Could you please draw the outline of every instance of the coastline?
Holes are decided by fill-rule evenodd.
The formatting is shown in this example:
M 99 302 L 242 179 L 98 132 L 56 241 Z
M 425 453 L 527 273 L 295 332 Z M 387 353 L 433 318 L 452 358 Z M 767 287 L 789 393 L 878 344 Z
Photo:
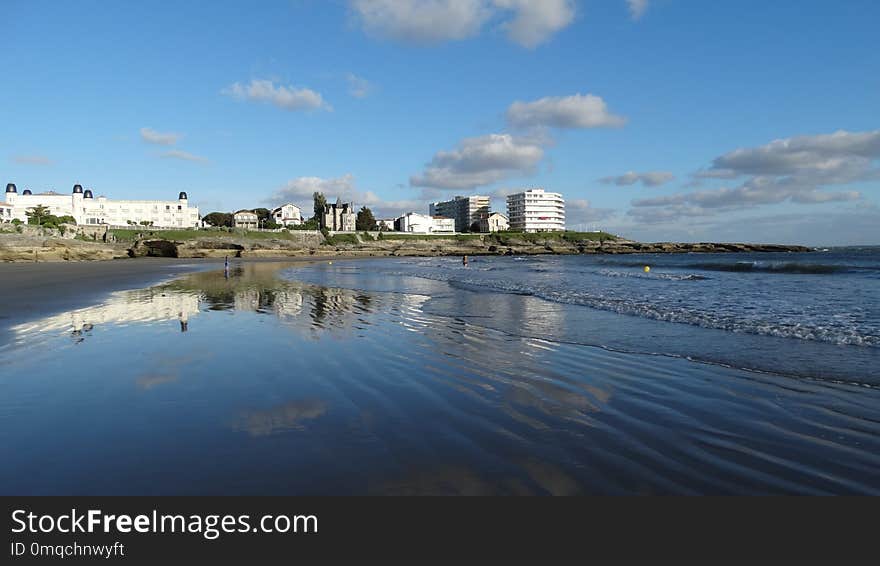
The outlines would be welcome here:
M 160 232 L 127 242 L 91 242 L 54 237 L 24 238 L 9 234 L 0 235 L 0 263 L 83 262 L 136 258 L 219 259 L 226 256 L 247 259 L 315 259 L 323 257 L 352 258 L 371 257 L 423 257 L 477 255 L 569 255 L 597 254 L 606 255 L 705 253 L 810 252 L 816 248 L 796 245 L 699 242 L 694 243 L 666 242 L 646 243 L 623 239 L 597 239 L 572 237 L 567 234 L 490 234 L 447 236 L 416 236 L 392 234 L 386 237 L 357 233 L 338 234 L 326 239 L 319 234 L 307 239 L 296 239 L 213 233 L 199 234 L 185 240 L 163 239 Z

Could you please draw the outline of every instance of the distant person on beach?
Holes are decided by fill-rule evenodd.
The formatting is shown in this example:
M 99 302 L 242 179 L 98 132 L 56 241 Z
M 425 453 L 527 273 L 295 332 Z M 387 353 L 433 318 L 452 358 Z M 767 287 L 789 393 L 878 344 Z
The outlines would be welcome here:
M 225 256 L 224 271 L 225 278 L 227 278 L 228 280 L 229 274 L 229 267 L 228 256 Z
M 468 265 L 468 259 L 467 255 L 464 255 L 463 258 L 462 263 L 464 267 L 467 267 Z

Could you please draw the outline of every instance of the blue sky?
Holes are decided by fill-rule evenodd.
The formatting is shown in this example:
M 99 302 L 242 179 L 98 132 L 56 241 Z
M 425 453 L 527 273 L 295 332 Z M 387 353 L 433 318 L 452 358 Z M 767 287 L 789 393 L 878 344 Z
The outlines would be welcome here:
M 426 202 L 459 194 L 491 194 L 494 208 L 504 210 L 503 195 L 520 188 L 540 186 L 565 194 L 570 228 L 602 228 L 644 240 L 776 241 L 815 244 L 880 244 L 880 3 L 864 0 L 840 2 L 801 0 L 714 2 L 691 0 L 392 0 L 237 2 L 52 2 L 4 0 L 0 5 L 5 34 L 0 63 L 6 87 L 0 90 L 0 170 L 21 189 L 68 191 L 75 182 L 114 198 L 171 198 L 184 189 L 205 213 L 293 201 L 307 206 L 313 189 L 371 206 L 379 216 L 426 208 Z

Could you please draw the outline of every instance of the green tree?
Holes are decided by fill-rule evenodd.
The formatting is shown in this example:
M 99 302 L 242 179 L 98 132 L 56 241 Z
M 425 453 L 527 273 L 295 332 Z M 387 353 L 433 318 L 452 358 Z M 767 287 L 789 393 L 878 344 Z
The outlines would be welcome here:
M 317 220 L 320 224 L 324 209 L 327 203 L 326 199 L 323 193 L 317 191 L 313 193 L 313 209 L 314 213 L 313 218 Z
M 356 223 L 356 231 L 372 231 L 376 230 L 376 222 L 372 212 L 368 207 L 364 206 L 357 212 Z
M 202 217 L 202 220 L 211 226 L 220 227 L 233 227 L 233 216 L 231 213 L 217 212 L 212 212 Z
M 257 214 L 258 220 L 258 227 L 262 227 L 267 228 L 270 221 L 274 224 L 274 221 L 271 217 L 271 211 L 265 208 L 257 208 L 252 211 Z
M 28 223 L 31 224 L 42 225 L 47 218 L 50 216 L 49 208 L 42 205 L 38 205 L 28 210 L 27 209 L 26 214 L 28 218 Z
M 319 225 L 318 220 L 314 218 L 305 221 L 299 225 L 290 227 L 293 229 L 296 230 L 319 230 Z

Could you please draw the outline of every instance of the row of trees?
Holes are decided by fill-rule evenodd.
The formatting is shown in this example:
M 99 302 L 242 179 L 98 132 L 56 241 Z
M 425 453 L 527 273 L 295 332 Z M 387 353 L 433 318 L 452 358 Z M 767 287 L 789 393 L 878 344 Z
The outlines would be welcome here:
M 316 191 L 313 195 L 313 216 L 298 226 L 293 227 L 294 229 L 311 230 L 319 230 L 327 201 L 324 194 Z M 212 226 L 219 227 L 234 227 L 234 217 L 232 213 L 218 212 L 212 212 L 203 216 L 202 220 Z M 363 206 L 357 214 L 356 231 L 376 231 L 376 222 L 372 212 L 368 207 Z M 260 226 L 270 229 L 280 228 L 271 215 L 271 211 L 265 208 L 257 208 L 252 211 L 257 214 Z

